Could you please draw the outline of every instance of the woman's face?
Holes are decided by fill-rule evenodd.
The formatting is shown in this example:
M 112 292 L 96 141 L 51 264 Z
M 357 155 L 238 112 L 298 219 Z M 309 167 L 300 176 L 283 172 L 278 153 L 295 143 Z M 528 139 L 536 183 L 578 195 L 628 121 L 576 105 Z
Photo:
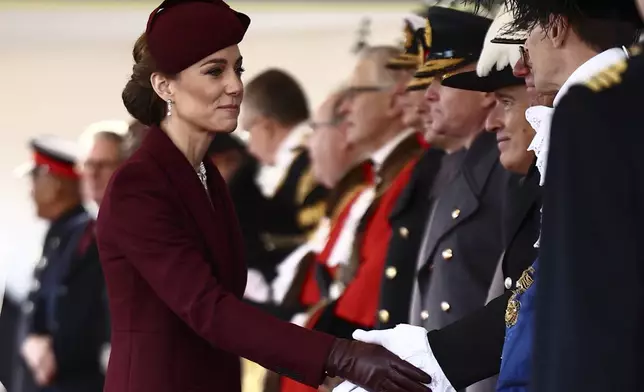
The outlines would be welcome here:
M 172 102 L 171 115 L 210 132 L 231 132 L 236 129 L 243 95 L 243 84 L 240 78 L 243 72 L 242 59 L 238 46 L 233 45 L 214 53 L 179 73 L 176 79 L 169 81 L 168 87 L 172 95 Z

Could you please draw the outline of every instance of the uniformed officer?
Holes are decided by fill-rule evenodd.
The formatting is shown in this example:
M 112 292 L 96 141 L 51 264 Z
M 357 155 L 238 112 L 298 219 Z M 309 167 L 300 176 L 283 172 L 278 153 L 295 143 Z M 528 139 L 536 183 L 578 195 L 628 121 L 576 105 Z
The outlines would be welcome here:
M 488 31 L 476 71 L 464 72 L 444 79 L 443 84 L 464 89 L 493 92 L 497 99 L 497 106 L 490 113 L 486 122 L 486 129 L 496 134 L 500 144 L 501 154 L 500 159 L 504 167 L 516 174 L 505 197 L 504 216 L 504 253 L 499 263 L 500 282 L 505 281 L 507 289 L 513 289 L 520 275 L 533 261 L 537 253 L 533 245 L 537 240 L 540 217 L 539 174 L 533 164 L 535 157 L 527 148 L 534 133 L 524 116 L 525 108 L 530 104 L 530 98 L 522 78 L 512 76 L 512 66 L 521 56 L 519 45 L 526 39 L 524 34 L 505 31 L 505 26 L 512 21 L 512 15 L 502 10 Z M 499 372 L 500 358 L 504 340 L 504 316 L 511 291 L 506 289 L 506 293 L 493 300 L 484 308 L 444 328 L 427 333 L 421 329 L 415 330 L 407 328 L 356 334 L 356 338 L 382 344 L 391 350 L 415 350 L 427 365 L 435 360 L 438 367 L 434 367 L 432 373 L 438 381 L 436 385 L 460 389 Z M 410 342 L 413 347 L 404 347 L 404 341 Z M 413 335 L 418 335 L 419 341 L 414 342 Z M 479 383 L 474 387 L 485 387 Z
M 32 176 L 32 193 L 38 216 L 50 222 L 50 226 L 45 237 L 42 256 L 36 266 L 30 295 L 23 307 L 25 322 L 21 340 L 22 361 L 28 373 L 23 374 L 23 379 L 32 376 L 39 391 L 72 392 L 102 391 L 104 378 L 99 365 L 101 347 L 105 341 L 105 315 L 103 297 L 104 283 L 96 247 L 92 239 L 93 222 L 83 207 L 76 164 L 77 154 L 76 144 L 53 136 L 44 136 L 33 140 L 31 144 L 34 161 Z M 26 391 L 26 384 L 21 384 L 11 390 Z
M 290 74 L 278 69 L 270 69 L 257 76 L 246 85 L 241 125 L 249 134 L 248 151 L 260 161 L 258 167 L 250 167 L 239 174 L 244 176 L 244 181 L 229 184 L 234 201 L 244 201 L 236 210 L 245 234 L 246 246 L 248 250 L 249 281 L 246 297 L 254 302 L 266 304 L 272 301 L 271 284 L 277 275 L 277 266 L 293 251 L 308 240 L 324 214 L 324 201 L 328 191 L 316 181 L 310 168 L 310 158 L 306 149 L 306 142 L 312 131 L 307 124 L 310 116 L 307 99 L 300 85 Z M 269 307 L 265 309 L 288 320 L 301 308 L 286 312 Z M 249 173 L 253 178 L 249 185 Z
M 644 97 L 644 57 L 641 43 L 627 50 L 628 56 L 608 65 L 579 85 L 572 87 L 556 108 L 553 119 L 544 196 L 541 260 L 539 273 L 536 314 L 534 391 L 642 391 L 641 373 L 643 353 L 644 287 L 642 283 L 643 250 L 641 237 L 644 166 L 641 149 L 643 141 L 641 107 Z M 633 21 L 637 14 L 632 0 L 601 3 L 605 14 L 616 14 Z M 644 11 L 644 2 L 639 0 L 640 12 Z
M 378 316 L 382 327 L 402 322 L 411 322 L 432 329 L 442 327 L 457 320 L 484 303 L 497 259 L 501 252 L 501 212 L 500 193 L 505 180 L 505 173 L 498 160 L 495 136 L 483 133 L 485 117 L 495 102 L 491 94 L 448 88 L 439 81 L 452 74 L 468 71 L 474 67 L 480 53 L 491 20 L 470 12 L 439 7 L 431 7 L 428 14 L 425 37 L 431 52 L 424 65 L 417 71 L 414 84 L 432 80 L 425 95 L 431 111 L 424 114 L 428 139 L 432 146 L 445 151 L 440 170 L 433 182 L 425 185 L 426 196 L 418 204 L 418 208 L 408 215 L 415 219 L 424 214 L 420 229 L 403 226 L 394 215 L 392 225 L 397 234 L 389 249 Z M 418 265 L 400 257 L 406 246 L 414 246 Z M 414 242 L 406 245 L 404 236 L 416 238 Z M 477 253 L 476 262 L 467 261 L 473 253 Z M 478 234 L 466 234 L 471 231 Z

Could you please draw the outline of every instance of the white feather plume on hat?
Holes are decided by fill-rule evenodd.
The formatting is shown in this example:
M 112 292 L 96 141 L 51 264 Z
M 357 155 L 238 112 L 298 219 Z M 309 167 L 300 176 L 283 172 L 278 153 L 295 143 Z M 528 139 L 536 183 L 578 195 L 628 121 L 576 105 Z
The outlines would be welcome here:
M 483 48 L 477 66 L 477 76 L 482 77 L 487 76 L 495 66 L 497 71 L 501 71 L 507 66 L 513 67 L 521 58 L 520 48 L 517 44 L 494 43 L 490 42 L 495 38 L 505 33 L 507 29 L 513 21 L 513 14 L 504 6 L 499 12 L 490 27 L 486 35 Z

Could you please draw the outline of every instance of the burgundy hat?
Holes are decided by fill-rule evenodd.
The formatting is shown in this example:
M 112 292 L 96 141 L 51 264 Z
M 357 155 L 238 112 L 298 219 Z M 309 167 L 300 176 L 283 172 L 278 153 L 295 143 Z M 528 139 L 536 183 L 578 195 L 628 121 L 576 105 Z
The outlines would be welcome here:
M 223 0 L 166 0 L 151 13 L 146 28 L 146 40 L 149 52 L 160 71 L 170 74 L 176 74 L 215 52 L 241 42 L 250 23 L 250 19 L 247 15 L 234 11 Z

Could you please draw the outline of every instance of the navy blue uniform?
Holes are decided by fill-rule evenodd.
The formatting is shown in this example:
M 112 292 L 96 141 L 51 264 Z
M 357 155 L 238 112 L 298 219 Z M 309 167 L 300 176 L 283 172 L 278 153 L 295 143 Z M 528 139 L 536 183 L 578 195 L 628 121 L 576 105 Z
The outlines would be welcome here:
M 53 221 L 46 235 L 41 258 L 36 267 L 32 288 L 28 299 L 23 306 L 24 319 L 20 334 L 20 343 L 29 335 L 46 335 L 52 338 L 57 370 L 52 386 L 39 389 L 34 387 L 30 372 L 20 359 L 21 377 L 17 378 L 11 391 L 74 392 L 102 392 L 104 379 L 99 363 L 100 351 L 107 339 L 105 302 L 103 297 L 104 289 L 104 281 L 93 234 L 94 223 L 82 206 L 77 206 Z

